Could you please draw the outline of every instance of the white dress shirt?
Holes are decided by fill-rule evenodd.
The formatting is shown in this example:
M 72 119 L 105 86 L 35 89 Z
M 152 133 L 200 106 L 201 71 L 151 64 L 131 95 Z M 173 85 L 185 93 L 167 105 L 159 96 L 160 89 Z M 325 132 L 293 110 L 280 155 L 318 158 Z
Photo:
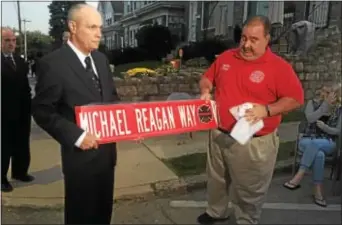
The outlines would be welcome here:
M 68 40 L 67 43 L 70 47 L 76 54 L 82 64 L 84 68 L 86 68 L 86 64 L 85 61 L 86 57 L 90 57 L 94 73 L 98 76 L 98 75 L 94 61 L 91 55 L 91 54 L 86 55 L 79 50 Z M 86 131 L 84 131 L 80 137 L 77 140 L 75 144 L 76 147 L 80 147 L 83 141 L 86 136 Z
M 67 43 L 70 47 L 76 54 L 79 59 L 84 67 L 85 68 L 86 68 L 86 64 L 85 61 L 86 57 L 90 57 L 94 73 L 98 76 L 98 75 L 94 61 L 91 55 L 91 54 L 86 55 L 79 50 L 68 40 Z

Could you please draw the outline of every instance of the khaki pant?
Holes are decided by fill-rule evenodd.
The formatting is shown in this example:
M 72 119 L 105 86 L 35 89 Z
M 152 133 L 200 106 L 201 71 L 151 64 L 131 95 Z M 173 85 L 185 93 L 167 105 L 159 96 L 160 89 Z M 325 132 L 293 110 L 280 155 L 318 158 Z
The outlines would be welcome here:
M 231 202 L 233 206 L 235 218 L 237 224 L 257 224 L 261 214 L 261 209 L 265 199 L 272 177 L 276 160 L 279 144 L 279 138 L 275 132 L 261 137 L 254 138 L 245 145 L 241 145 L 234 140 L 229 135 L 225 134 L 218 130 L 212 130 L 209 135 L 209 146 L 207 164 L 208 183 L 207 186 L 208 204 L 207 213 L 214 218 L 225 218 L 230 216 L 230 210 L 227 203 Z

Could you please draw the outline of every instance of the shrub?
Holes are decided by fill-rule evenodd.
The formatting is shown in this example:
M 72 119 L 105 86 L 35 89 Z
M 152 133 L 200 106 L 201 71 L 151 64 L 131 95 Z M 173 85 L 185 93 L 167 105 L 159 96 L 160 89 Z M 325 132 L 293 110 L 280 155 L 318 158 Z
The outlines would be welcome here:
M 189 67 L 199 67 L 197 68 L 208 67 L 210 64 L 210 62 L 203 57 L 197 57 L 199 58 L 194 58 L 190 59 L 185 62 L 185 65 Z
M 137 44 L 138 42 L 138 47 L 139 47 L 148 51 L 151 55 L 156 56 L 159 60 L 163 57 L 170 52 L 174 45 L 173 41 L 178 41 L 173 37 L 172 37 L 171 33 L 168 27 L 167 27 L 161 25 L 155 24 L 153 25 L 146 25 L 140 28 L 136 34 Z
M 154 60 L 157 58 L 156 57 L 148 53 L 148 51 L 140 48 L 134 48 L 128 47 L 130 48 L 125 48 L 121 50 L 122 49 L 117 49 L 110 51 L 109 56 L 110 63 L 116 65 L 124 64 L 129 63 L 142 61 L 149 60 Z

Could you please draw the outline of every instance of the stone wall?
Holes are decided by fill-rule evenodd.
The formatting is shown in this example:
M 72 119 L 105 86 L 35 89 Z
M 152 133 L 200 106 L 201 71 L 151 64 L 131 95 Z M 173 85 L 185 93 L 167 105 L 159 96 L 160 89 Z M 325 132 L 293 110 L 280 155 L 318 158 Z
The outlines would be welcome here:
M 305 91 L 305 96 L 306 100 L 310 99 L 314 96 L 316 91 L 323 85 L 327 85 L 331 84 L 335 82 L 341 82 L 341 78 L 342 74 L 341 69 L 341 34 L 339 28 L 335 25 L 324 30 L 317 34 L 316 40 L 315 44 L 309 53 L 307 57 L 302 57 L 287 55 L 282 56 L 292 64 L 294 69 L 298 75 L 302 83 L 303 87 Z
M 205 69 L 194 69 L 190 68 L 181 71 L 178 73 L 171 73 L 166 76 L 147 77 L 137 78 L 125 78 L 127 79 L 114 78 L 115 83 L 117 87 L 117 91 L 119 95 L 123 101 L 135 102 L 140 101 L 150 101 L 165 100 L 171 93 L 176 92 L 185 92 L 190 94 L 195 95 L 199 93 L 198 82 Z
M 316 44 L 307 57 L 303 57 L 284 55 L 283 57 L 292 64 L 302 83 L 305 90 L 305 96 L 307 100 L 313 97 L 317 89 L 324 84 L 329 84 L 337 81 L 341 81 L 341 34 L 338 28 L 334 26 L 325 30 L 318 35 Z M 166 76 L 149 77 L 139 78 L 130 78 L 126 79 L 114 78 L 117 90 L 123 101 L 133 102 L 140 101 L 148 101 L 165 100 L 170 93 L 175 92 L 186 92 L 192 95 L 199 95 L 198 82 L 205 69 L 206 68 L 188 68 L 176 73 L 171 73 Z

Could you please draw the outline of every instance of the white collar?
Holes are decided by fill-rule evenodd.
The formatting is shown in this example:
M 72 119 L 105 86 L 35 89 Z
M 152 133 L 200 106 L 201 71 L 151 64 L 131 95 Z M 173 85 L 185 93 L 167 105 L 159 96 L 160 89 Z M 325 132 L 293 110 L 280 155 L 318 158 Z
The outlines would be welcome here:
M 9 57 L 13 58 L 13 53 L 3 53 L 4 57 Z
M 67 42 L 67 43 L 70 47 L 76 54 L 82 63 L 83 63 L 86 57 L 88 57 L 88 56 L 92 58 L 91 55 L 91 54 L 86 55 L 78 49 L 77 48 L 69 39 Z

